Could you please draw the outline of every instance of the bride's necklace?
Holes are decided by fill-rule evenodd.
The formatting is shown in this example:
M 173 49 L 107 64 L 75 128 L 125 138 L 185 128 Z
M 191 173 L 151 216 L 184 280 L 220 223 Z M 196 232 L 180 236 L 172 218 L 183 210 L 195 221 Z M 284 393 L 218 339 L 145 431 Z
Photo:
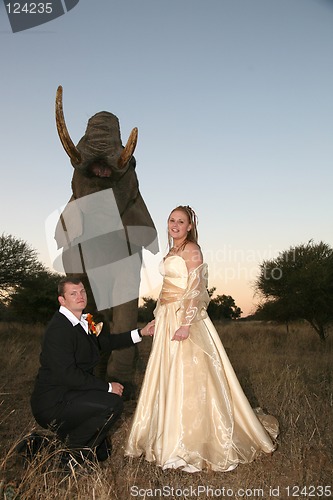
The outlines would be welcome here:
M 169 253 L 173 255 L 178 253 L 182 247 L 184 245 L 182 244 L 177 246 L 175 245 L 171 248 Z

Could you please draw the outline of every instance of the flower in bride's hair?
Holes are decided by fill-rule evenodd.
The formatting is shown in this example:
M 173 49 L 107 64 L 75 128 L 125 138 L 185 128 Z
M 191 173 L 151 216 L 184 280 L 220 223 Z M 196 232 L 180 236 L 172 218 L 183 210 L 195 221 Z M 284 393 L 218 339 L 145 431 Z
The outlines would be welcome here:
M 88 329 L 89 333 L 97 336 L 99 335 L 101 331 L 103 326 L 103 322 L 100 322 L 96 324 L 93 320 L 93 316 L 89 313 L 86 315 L 86 319 L 88 323 Z

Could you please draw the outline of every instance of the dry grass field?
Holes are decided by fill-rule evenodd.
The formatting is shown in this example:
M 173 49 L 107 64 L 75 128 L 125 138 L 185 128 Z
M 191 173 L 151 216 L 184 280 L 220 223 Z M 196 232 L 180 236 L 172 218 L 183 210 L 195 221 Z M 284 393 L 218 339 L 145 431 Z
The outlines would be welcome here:
M 305 325 L 291 325 L 288 333 L 284 326 L 255 322 L 234 322 L 224 325 L 218 323 L 217 328 L 243 388 L 252 405 L 262 407 L 278 418 L 281 427 L 277 451 L 271 456 L 261 456 L 250 465 L 241 465 L 232 472 L 224 473 L 205 472 L 192 474 L 172 470 L 164 471 L 141 459 L 131 460 L 123 457 L 123 449 L 136 401 L 125 402 L 125 410 L 112 436 L 113 456 L 101 465 L 91 464 L 68 475 L 61 472 L 58 462 L 60 450 L 56 447 L 47 448 L 31 463 L 25 464 L 14 448 L 23 437 L 33 431 L 40 431 L 30 412 L 29 399 L 38 364 L 39 344 L 43 328 L 0 323 L 0 368 L 1 372 L 0 403 L 0 499 L 41 499 L 118 500 L 157 498 L 232 498 L 236 499 L 265 498 L 303 498 L 333 498 L 332 472 L 333 468 L 333 363 L 332 332 L 325 345 L 321 344 L 316 334 Z M 141 369 L 137 376 L 137 384 L 141 383 L 152 340 L 145 339 L 140 345 Z

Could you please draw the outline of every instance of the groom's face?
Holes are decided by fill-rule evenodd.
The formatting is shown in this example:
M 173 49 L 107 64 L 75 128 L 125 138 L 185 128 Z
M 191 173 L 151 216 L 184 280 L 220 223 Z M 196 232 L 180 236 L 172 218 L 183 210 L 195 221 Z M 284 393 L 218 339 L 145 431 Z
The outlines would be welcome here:
M 64 292 L 63 296 L 59 296 L 58 299 L 60 304 L 70 310 L 74 314 L 81 314 L 87 304 L 87 296 L 86 291 L 82 283 L 76 284 L 66 283 L 64 288 Z

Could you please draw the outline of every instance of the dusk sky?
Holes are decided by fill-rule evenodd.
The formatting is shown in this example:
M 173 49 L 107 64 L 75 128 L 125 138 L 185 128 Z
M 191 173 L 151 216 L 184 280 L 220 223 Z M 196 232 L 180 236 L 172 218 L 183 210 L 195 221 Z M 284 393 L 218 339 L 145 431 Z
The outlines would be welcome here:
M 76 144 L 84 133 L 88 118 L 99 111 L 106 110 L 118 115 L 124 144 L 133 126 L 139 128 L 139 140 L 135 155 L 141 192 L 158 229 L 161 250 L 158 256 L 144 258 L 152 289 L 143 285 L 143 296 L 154 295 L 159 286 L 158 263 L 166 251 L 166 221 L 171 209 L 180 204 L 191 205 L 198 214 L 200 243 L 209 269 L 209 287 L 215 286 L 219 294 L 232 295 L 244 316 L 253 311 L 257 300 L 254 296 L 253 284 L 263 260 L 275 257 L 279 252 L 308 241 L 333 243 L 333 0 L 97 0 L 80 0 L 77 6 L 61 17 L 35 28 L 13 34 L 4 6 L 0 2 L 0 58 L 1 62 L 0 97 L 0 162 L 2 175 L 0 231 L 25 240 L 38 252 L 40 258 L 51 270 L 55 259 L 54 227 L 59 211 L 70 198 L 73 169 L 57 135 L 54 112 L 55 93 L 59 84 L 64 88 L 64 114 L 73 140 Z

